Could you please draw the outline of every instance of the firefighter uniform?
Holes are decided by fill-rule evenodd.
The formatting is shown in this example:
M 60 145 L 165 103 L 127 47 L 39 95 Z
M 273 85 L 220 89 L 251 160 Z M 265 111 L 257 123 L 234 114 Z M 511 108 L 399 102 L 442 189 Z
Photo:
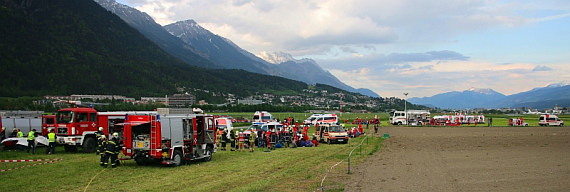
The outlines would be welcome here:
M 104 149 L 105 148 L 101 149 L 102 136 L 104 135 L 103 128 L 104 127 L 99 127 L 99 129 L 96 133 L 96 137 L 98 142 L 98 146 L 99 146 L 96 152 L 97 155 L 104 154 Z
M 217 134 L 216 135 L 216 146 L 220 147 L 221 145 L 220 146 L 221 140 L 221 135 L 223 134 L 222 131 L 223 130 L 218 130 Z
M 103 166 L 104 166 L 105 158 L 105 152 L 107 145 L 107 141 L 105 135 L 101 135 L 98 139 L 98 145 L 97 152 L 100 156 L 100 165 Z
M 224 129 L 221 136 L 221 150 L 225 151 L 226 149 L 226 143 L 228 139 L 227 136 L 227 129 Z
M 235 134 L 233 129 L 230 134 L 230 141 L 231 147 L 231 151 L 235 151 L 235 146 L 236 148 L 235 144 L 235 142 L 236 134 L 235 136 L 236 132 Z
M 243 132 L 239 132 L 238 135 L 238 150 L 240 151 L 244 150 L 244 144 L 245 140 Z
M 117 156 L 120 146 L 119 148 L 119 143 L 118 134 L 113 134 L 113 137 L 107 142 L 104 161 L 103 167 L 107 168 L 109 159 L 110 157 L 112 169 L 116 167 Z
M 249 137 L 249 142 L 250 152 L 254 152 L 254 149 L 256 137 L 256 134 L 252 129 Z
M 32 154 L 35 154 L 35 129 L 34 129 L 28 133 L 28 137 L 27 138 L 28 144 L 27 153 L 29 153 L 31 148 L 32 150 Z

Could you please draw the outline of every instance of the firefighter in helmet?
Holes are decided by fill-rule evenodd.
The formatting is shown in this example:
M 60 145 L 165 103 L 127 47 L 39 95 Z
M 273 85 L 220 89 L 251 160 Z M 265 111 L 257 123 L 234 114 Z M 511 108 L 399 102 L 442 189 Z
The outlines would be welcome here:
M 226 150 L 226 143 L 228 139 L 227 136 L 227 130 L 228 129 L 224 128 L 222 133 L 221 136 L 221 150 L 224 151 Z
M 99 146 L 97 150 L 96 154 L 99 155 L 103 154 L 104 156 L 104 149 L 105 148 L 101 149 L 102 143 L 101 144 L 102 140 L 102 136 L 104 136 L 103 127 L 99 127 L 97 132 L 96 133 L 96 137 L 98 142 L 98 146 Z
M 106 136 L 103 133 L 98 139 L 99 143 L 98 144 L 97 152 L 100 156 L 100 164 L 103 168 L 104 164 L 105 156 L 105 153 L 107 142 Z
M 250 152 L 254 152 L 254 149 L 256 137 L 256 133 L 255 133 L 253 128 L 252 127 L 251 132 L 249 136 L 249 144 Z
M 240 131 L 239 133 L 238 131 L 238 151 L 243 151 L 244 149 L 244 141 L 245 143 L 244 133 Z
M 115 132 L 112 137 L 107 143 L 106 148 L 104 162 L 103 166 L 105 169 L 108 165 L 108 161 L 110 158 L 112 168 L 115 168 L 116 166 L 116 162 L 119 149 L 119 136 L 117 132 Z
M 231 147 L 231 151 L 235 151 L 236 145 L 235 141 L 236 137 L 236 134 L 234 130 L 232 129 L 230 132 L 230 139 Z

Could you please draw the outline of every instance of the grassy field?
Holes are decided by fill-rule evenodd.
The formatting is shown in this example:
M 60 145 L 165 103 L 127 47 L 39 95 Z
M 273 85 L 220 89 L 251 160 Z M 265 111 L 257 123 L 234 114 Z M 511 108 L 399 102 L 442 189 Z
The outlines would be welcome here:
M 266 152 L 262 149 L 257 149 L 254 153 L 242 152 L 218 151 L 210 162 L 193 162 L 188 165 L 176 167 L 166 167 L 159 165 L 138 166 L 134 161 L 124 161 L 123 165 L 113 169 L 109 168 L 104 169 L 99 166 L 99 156 L 94 154 L 72 153 L 64 153 L 62 147 L 58 147 L 55 155 L 44 155 L 45 148 L 38 148 L 38 154 L 34 155 L 16 151 L 6 151 L 0 152 L 0 159 L 30 159 L 63 158 L 62 161 L 49 164 L 27 167 L 0 173 L 0 185 L 4 191 L 127 191 L 275 191 L 313 191 L 319 187 L 321 180 L 326 172 L 331 166 L 344 159 L 353 148 L 362 141 L 363 137 L 351 139 L 348 144 L 322 144 L 317 147 L 307 148 L 284 148 Z M 345 160 L 328 175 L 324 188 L 328 191 L 342 191 L 345 187 L 340 181 L 347 179 L 347 163 Z M 382 137 L 370 137 L 364 143 L 361 154 L 357 148 L 350 161 L 353 166 L 378 150 L 381 145 Z M 0 169 L 14 168 L 35 163 L 0 163 Z

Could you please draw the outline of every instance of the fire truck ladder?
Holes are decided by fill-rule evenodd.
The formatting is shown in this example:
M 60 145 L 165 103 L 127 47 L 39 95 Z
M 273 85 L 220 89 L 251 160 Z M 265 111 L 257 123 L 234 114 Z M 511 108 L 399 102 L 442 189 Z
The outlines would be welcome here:
M 156 150 L 152 147 L 156 146 L 160 146 L 161 145 L 156 143 L 157 131 L 157 115 L 151 114 L 150 117 L 150 131 L 151 137 L 150 135 L 151 140 L 150 147 L 151 147 L 150 149 L 151 151 Z

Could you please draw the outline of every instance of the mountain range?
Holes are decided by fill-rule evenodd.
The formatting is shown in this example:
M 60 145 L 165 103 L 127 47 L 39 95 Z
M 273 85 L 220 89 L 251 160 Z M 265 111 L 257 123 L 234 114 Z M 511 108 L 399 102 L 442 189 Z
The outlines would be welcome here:
M 188 56 L 199 55 L 206 59 L 210 60 L 215 65 L 199 65 L 205 67 L 232 69 L 241 69 L 256 73 L 283 77 L 304 82 L 310 84 L 324 84 L 329 85 L 352 92 L 356 92 L 373 97 L 379 97 L 379 95 L 368 89 L 362 88 L 356 89 L 343 83 L 327 71 L 323 69 L 313 61 L 305 59 L 301 60 L 284 60 L 279 63 L 271 63 L 241 48 L 230 40 L 215 34 L 207 30 L 192 20 L 179 21 L 162 27 L 153 20 L 148 14 L 141 12 L 134 8 L 118 3 L 113 0 L 95 0 L 103 7 L 117 15 L 134 28 L 135 28 L 166 51 L 172 55 L 186 61 Z
M 438 94 L 430 97 L 424 97 L 420 98 L 416 97 L 408 99 L 409 102 L 416 104 L 445 109 L 458 109 L 493 108 L 509 108 L 528 107 L 538 109 L 552 108 L 556 105 L 561 106 L 570 106 L 570 85 L 566 83 L 561 83 L 557 84 L 554 84 L 544 87 L 532 89 L 532 90 L 511 95 L 505 95 L 490 89 L 479 89 L 473 88 L 460 92 L 456 91 Z
M 166 52 L 116 15 L 108 11 L 93 1 L 59 0 L 0 0 L 0 59 L 1 72 L 0 85 L 0 96 L 8 97 L 83 94 L 116 94 L 130 97 L 151 96 L 160 96 L 176 93 L 179 88 L 192 88 L 234 94 L 241 97 L 253 95 L 258 92 L 263 93 L 285 92 L 300 93 L 309 86 L 305 83 L 276 76 L 271 76 L 233 69 L 211 69 L 196 67 L 200 65 L 211 66 L 216 65 L 209 60 L 198 57 L 187 62 L 171 55 Z

